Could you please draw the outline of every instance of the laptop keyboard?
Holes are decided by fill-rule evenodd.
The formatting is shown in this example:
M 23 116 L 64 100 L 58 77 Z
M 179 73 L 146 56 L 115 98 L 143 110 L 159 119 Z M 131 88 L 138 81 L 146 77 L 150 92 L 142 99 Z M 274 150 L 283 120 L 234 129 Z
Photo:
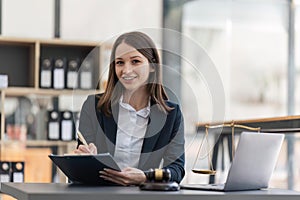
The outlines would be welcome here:
M 224 190 L 224 184 L 183 184 L 182 186 L 181 184 L 181 189 L 185 189 L 200 190 L 217 190 L 221 191 Z

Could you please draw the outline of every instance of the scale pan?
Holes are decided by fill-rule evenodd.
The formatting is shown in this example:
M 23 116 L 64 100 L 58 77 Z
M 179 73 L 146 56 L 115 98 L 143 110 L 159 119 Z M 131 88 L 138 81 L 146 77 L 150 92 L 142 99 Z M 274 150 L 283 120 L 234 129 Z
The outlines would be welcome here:
M 216 174 L 216 171 L 214 170 L 200 169 L 192 169 L 192 172 L 199 174 L 203 174 L 214 175 Z

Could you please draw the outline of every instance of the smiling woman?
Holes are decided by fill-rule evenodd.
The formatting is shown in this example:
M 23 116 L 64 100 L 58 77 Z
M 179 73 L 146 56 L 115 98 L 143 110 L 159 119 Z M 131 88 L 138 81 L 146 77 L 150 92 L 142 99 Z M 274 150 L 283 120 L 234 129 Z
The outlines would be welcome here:
M 100 171 L 100 177 L 106 180 L 122 185 L 139 185 L 147 180 L 145 173 L 152 168 L 159 168 L 163 160 L 162 168 L 170 170 L 171 174 L 171 181 L 180 182 L 185 175 L 184 164 L 185 160 L 184 153 L 184 127 L 182 114 L 179 105 L 169 101 L 162 84 L 161 71 L 161 67 L 158 52 L 151 38 L 141 32 L 129 32 L 118 37 L 113 46 L 110 60 L 109 75 L 106 91 L 102 94 L 94 95 L 89 96 L 82 107 L 80 118 L 79 129 L 89 145 L 83 145 L 79 140 L 77 149 L 73 152 L 80 154 L 85 153 L 110 152 L 122 170 L 121 172 L 107 169 Z
M 149 75 L 150 72 L 154 72 L 154 71 L 153 67 L 150 67 L 149 63 L 146 57 L 137 50 L 134 48 L 123 42 L 117 47 L 116 51 L 116 55 L 115 66 L 116 74 L 118 78 L 122 84 L 126 89 L 126 93 L 129 93 L 136 90 L 140 88 L 140 92 L 146 92 L 145 87 L 147 83 Z

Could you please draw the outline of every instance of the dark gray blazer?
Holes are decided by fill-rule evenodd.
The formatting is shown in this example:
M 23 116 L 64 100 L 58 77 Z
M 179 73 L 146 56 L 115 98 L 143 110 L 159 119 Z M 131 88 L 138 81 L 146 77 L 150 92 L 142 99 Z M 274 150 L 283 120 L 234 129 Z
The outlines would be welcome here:
M 184 164 L 185 160 L 184 151 L 184 124 L 181 111 L 178 105 L 169 101 L 166 101 L 167 105 L 175 109 L 166 114 L 159 110 L 156 104 L 151 103 L 149 121 L 144 140 L 138 168 L 145 171 L 151 168 L 158 168 L 163 159 L 163 168 L 168 168 L 171 172 L 171 181 L 180 182 L 185 175 Z M 103 153 L 108 152 L 112 155 L 114 155 L 117 130 L 119 104 L 112 105 L 112 116 L 107 116 L 96 108 L 99 99 L 99 95 L 90 95 L 84 103 L 80 115 L 79 129 L 89 144 L 92 142 L 97 146 L 98 153 Z M 78 140 L 78 145 L 81 143 Z

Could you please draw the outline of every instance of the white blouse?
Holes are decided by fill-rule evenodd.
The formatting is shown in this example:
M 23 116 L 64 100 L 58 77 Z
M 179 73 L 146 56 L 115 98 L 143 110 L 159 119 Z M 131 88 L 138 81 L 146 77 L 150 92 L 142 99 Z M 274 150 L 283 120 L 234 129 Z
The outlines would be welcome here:
M 114 158 L 120 167 L 122 169 L 126 167 L 132 167 L 137 168 L 138 166 L 141 152 L 144 138 L 147 128 L 150 111 L 150 99 L 148 105 L 148 106 L 138 111 L 135 110 L 132 106 L 128 104 L 123 102 L 123 95 L 119 101 L 119 108 L 118 125 Z

